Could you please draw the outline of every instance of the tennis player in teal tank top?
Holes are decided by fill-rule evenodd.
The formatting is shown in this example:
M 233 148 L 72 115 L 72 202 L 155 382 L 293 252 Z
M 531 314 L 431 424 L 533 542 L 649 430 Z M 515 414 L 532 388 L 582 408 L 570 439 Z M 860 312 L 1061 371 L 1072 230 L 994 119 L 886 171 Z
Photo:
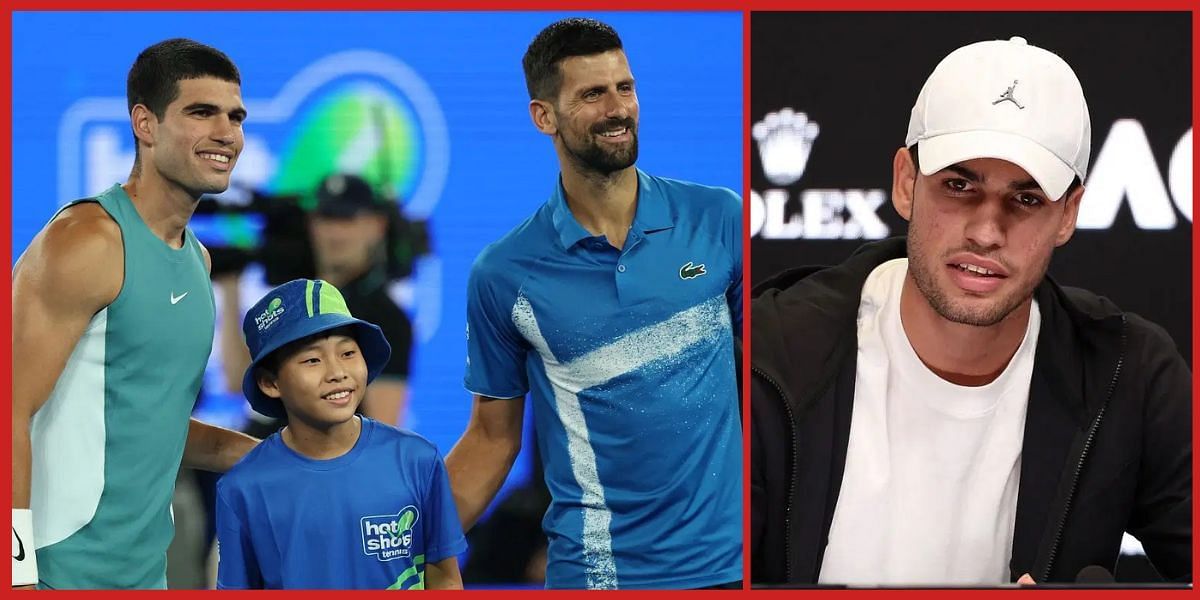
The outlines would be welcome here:
M 165 587 L 165 552 L 174 531 L 170 511 L 173 486 L 182 455 L 191 411 L 212 345 L 215 309 L 204 256 L 192 232 L 185 230 L 183 247 L 174 250 L 147 229 L 122 187 L 115 185 L 95 199 L 121 229 L 124 257 L 124 284 L 116 299 L 93 317 L 50 398 L 57 411 L 38 411 L 31 424 L 34 449 L 33 504 L 38 543 L 37 558 L 44 579 L 61 572 L 57 586 L 87 587 L 88 579 L 75 579 L 93 569 L 114 577 L 109 583 L 122 587 Z M 122 548 L 120 553 L 109 554 L 105 548 Z
M 128 100 L 138 154 L 129 180 L 92 198 L 71 203 L 59 211 L 13 266 L 13 585 L 55 589 L 166 588 L 166 550 L 175 532 L 170 508 L 176 474 L 182 465 L 213 471 L 226 471 L 258 442 L 250 437 L 189 419 L 213 342 L 215 310 L 207 253 L 186 225 L 201 195 L 223 191 L 243 144 L 241 124 L 245 117 L 237 69 L 223 53 L 195 42 L 176 38 L 143 50 L 129 73 Z

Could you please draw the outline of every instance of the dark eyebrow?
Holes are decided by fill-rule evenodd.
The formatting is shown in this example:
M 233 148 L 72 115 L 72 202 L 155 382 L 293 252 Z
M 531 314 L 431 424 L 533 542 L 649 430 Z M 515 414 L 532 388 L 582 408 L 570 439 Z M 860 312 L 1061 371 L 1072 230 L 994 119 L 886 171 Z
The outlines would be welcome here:
M 950 171 L 971 182 L 982 182 L 982 177 L 974 171 L 959 164 L 954 164 L 947 167 L 943 170 Z
M 944 170 L 950 171 L 969 181 L 976 183 L 982 183 L 984 179 L 980 174 L 970 169 L 959 164 L 955 164 L 946 167 Z M 1030 178 L 1029 179 L 1012 182 L 1007 186 L 1010 191 L 1042 191 L 1040 186 L 1034 179 Z
M 1018 181 L 1010 183 L 1009 189 L 1013 191 L 1043 191 L 1038 183 L 1031 178 L 1026 180 Z
M 187 105 L 183 109 L 184 112 L 192 112 L 200 110 L 207 110 L 213 112 L 218 112 L 218 108 L 216 105 L 207 103 L 198 102 Z
M 183 111 L 188 113 L 201 110 L 205 110 L 216 113 L 220 112 L 220 107 L 211 103 L 197 102 L 184 107 Z M 239 107 L 231 110 L 229 114 L 242 120 L 245 120 L 247 113 L 244 108 Z

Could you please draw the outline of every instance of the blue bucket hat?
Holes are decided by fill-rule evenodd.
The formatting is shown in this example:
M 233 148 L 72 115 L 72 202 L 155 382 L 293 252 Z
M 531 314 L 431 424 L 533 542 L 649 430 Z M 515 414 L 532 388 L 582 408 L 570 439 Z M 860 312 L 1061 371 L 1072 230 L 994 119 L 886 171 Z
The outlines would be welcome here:
M 367 383 L 374 380 L 380 373 L 390 358 L 391 348 L 380 328 L 374 324 L 354 318 L 349 311 L 341 294 L 335 286 L 320 280 L 297 279 L 278 286 L 269 292 L 248 311 L 243 320 L 242 329 L 252 360 L 243 377 L 243 393 L 254 410 L 264 415 L 279 418 L 286 414 L 281 402 L 262 393 L 257 384 L 255 370 L 263 359 L 286 344 L 318 333 L 344 326 L 352 326 L 368 370 Z

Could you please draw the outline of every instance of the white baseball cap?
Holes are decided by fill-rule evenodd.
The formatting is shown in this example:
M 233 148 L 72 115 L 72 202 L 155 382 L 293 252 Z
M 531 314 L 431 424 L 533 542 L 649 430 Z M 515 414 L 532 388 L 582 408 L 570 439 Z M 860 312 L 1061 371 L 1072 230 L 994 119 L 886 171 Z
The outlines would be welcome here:
M 919 143 L 919 163 L 922 174 L 929 176 L 953 164 L 977 158 L 995 158 L 1007 160 L 1026 170 L 1053 201 L 1063 196 L 1076 175 L 1084 181 L 1089 163 L 1091 130 L 1089 113 L 1079 80 L 1069 65 L 1054 53 L 1028 44 L 1022 37 L 974 43 L 951 52 L 937 66 L 926 81 L 912 110 L 905 146 Z

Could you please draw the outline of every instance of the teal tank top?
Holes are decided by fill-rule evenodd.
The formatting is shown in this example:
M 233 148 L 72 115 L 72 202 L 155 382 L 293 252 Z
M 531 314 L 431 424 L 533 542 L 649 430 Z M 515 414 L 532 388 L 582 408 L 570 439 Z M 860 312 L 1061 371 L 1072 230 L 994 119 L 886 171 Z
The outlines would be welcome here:
M 199 243 L 189 229 L 182 248 L 174 250 L 150 231 L 119 184 L 91 200 L 99 203 L 121 228 L 124 251 L 124 274 L 121 292 L 111 304 L 94 315 L 45 405 L 35 414 L 31 426 L 33 456 L 31 494 L 40 585 L 49 588 L 165 588 L 166 550 L 174 534 L 171 501 L 193 409 L 213 342 L 215 311 L 213 292 Z

